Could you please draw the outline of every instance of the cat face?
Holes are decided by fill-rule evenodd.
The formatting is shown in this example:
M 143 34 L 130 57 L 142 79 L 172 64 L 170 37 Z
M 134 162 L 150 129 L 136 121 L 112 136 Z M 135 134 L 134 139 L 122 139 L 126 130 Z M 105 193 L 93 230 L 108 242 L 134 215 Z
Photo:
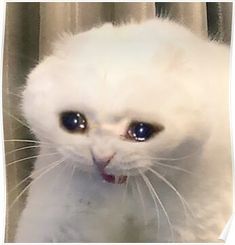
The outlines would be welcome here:
M 52 56 L 47 58 L 33 70 L 29 77 L 23 96 L 23 112 L 35 135 L 41 140 L 53 143 L 59 153 L 77 164 L 78 167 L 83 168 L 89 171 L 94 168 L 97 162 L 107 163 L 106 170 L 112 174 L 136 174 L 155 164 L 157 159 L 163 157 L 182 156 L 192 153 L 205 141 L 208 132 L 210 116 L 208 104 L 205 98 L 206 91 L 202 84 L 206 84 L 205 77 L 199 72 L 203 64 L 197 64 L 198 55 L 171 41 L 164 42 L 152 36 L 143 38 L 130 29 L 130 34 L 110 26 L 105 26 L 86 33 L 66 38 Z

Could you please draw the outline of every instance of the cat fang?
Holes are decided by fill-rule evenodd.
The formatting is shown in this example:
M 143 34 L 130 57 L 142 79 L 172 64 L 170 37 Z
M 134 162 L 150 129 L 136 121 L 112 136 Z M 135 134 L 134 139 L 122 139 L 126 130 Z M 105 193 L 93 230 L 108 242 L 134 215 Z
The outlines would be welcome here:
M 126 183 L 127 180 L 127 176 L 117 176 L 108 174 L 104 172 L 102 172 L 101 175 L 104 180 L 109 183 L 117 184 L 121 184 Z
M 96 164 L 98 171 L 105 182 L 115 184 L 121 184 L 126 183 L 127 179 L 127 176 L 126 175 L 122 175 L 118 176 L 112 174 L 108 174 L 105 169 L 105 167 L 100 167 L 100 165 L 97 165 L 97 162 Z
M 105 169 L 106 167 L 110 162 L 115 154 L 114 154 L 111 156 L 102 161 L 100 159 L 99 161 L 94 157 L 94 153 L 91 152 L 93 160 L 94 163 L 97 168 L 98 171 L 101 176 L 105 182 L 115 184 L 121 184 L 126 183 L 127 179 L 127 177 L 126 175 L 122 175 L 118 176 L 111 174 L 107 173 Z

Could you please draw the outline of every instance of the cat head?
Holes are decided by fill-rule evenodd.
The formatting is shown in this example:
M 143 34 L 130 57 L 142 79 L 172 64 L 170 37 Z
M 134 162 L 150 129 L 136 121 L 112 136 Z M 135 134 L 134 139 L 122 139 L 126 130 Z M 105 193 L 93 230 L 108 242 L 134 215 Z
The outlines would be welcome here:
M 57 43 L 51 56 L 44 59 L 29 75 L 23 95 L 23 112 L 30 126 L 38 139 L 53 143 L 59 153 L 77 164 L 78 167 L 94 168 L 94 162 L 102 162 L 110 173 L 124 173 L 135 174 L 153 165 L 162 157 L 171 157 L 175 154 L 182 156 L 192 153 L 206 141 L 211 127 L 210 105 L 207 96 L 210 73 L 207 62 L 208 47 L 206 41 L 202 41 L 187 30 L 182 27 L 167 21 L 154 20 L 141 24 L 133 24 L 115 27 L 109 24 L 96 28 L 84 33 L 69 36 Z

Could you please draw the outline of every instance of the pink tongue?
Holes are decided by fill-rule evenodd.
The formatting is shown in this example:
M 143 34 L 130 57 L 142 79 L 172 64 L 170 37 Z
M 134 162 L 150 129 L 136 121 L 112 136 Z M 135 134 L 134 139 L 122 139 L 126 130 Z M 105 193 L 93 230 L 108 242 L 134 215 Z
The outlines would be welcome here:
M 125 183 L 127 179 L 127 176 L 120 176 L 116 177 L 117 181 L 115 181 L 115 176 L 113 175 L 108 174 L 104 172 L 102 172 L 101 175 L 106 182 L 116 184 L 114 183 L 120 184 Z

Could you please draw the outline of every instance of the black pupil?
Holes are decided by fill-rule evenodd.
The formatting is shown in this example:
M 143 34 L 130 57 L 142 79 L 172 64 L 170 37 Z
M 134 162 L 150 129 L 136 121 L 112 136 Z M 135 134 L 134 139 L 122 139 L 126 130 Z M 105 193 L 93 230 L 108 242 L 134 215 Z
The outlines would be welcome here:
M 131 133 L 135 140 L 140 141 L 144 141 L 150 138 L 154 133 L 154 127 L 152 125 L 145 123 L 136 123 L 132 126 Z
M 61 120 L 61 124 L 62 122 L 63 127 L 70 131 L 79 131 L 81 132 L 85 130 L 86 128 L 86 122 L 85 118 L 82 114 L 75 112 L 64 112 L 66 113 L 62 113 Z

